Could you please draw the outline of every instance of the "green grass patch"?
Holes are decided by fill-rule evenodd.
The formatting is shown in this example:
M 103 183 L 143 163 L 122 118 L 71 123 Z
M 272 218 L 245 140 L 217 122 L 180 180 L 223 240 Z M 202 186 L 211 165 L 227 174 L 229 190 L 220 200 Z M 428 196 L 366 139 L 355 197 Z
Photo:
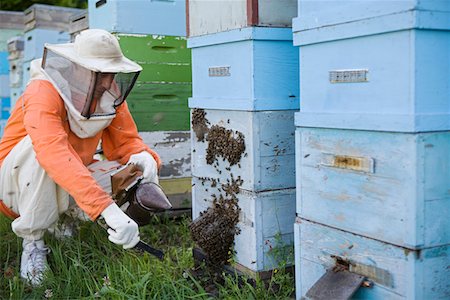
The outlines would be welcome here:
M 187 217 L 176 221 L 165 218 L 154 218 L 151 224 L 141 228 L 141 239 L 162 250 L 167 254 L 162 262 L 150 255 L 136 251 L 124 250 L 108 241 L 106 232 L 98 224 L 87 222 L 83 224 L 78 235 L 59 241 L 49 234 L 45 236 L 46 243 L 51 249 L 51 253 L 48 257 L 50 269 L 41 287 L 32 288 L 20 279 L 20 269 L 21 241 L 11 230 L 11 221 L 0 215 L 0 299 L 155 299 L 212 299 L 202 282 L 211 281 L 193 277 L 190 273 L 194 265 L 192 254 L 193 243 L 190 236 L 188 225 L 191 220 Z M 293 296 L 294 277 L 281 271 L 274 276 L 269 284 L 258 281 L 254 285 L 244 284 L 237 277 L 228 275 L 216 287 L 218 292 L 215 297 L 222 299 L 285 299 Z M 276 284 L 276 290 L 270 288 L 270 284 Z

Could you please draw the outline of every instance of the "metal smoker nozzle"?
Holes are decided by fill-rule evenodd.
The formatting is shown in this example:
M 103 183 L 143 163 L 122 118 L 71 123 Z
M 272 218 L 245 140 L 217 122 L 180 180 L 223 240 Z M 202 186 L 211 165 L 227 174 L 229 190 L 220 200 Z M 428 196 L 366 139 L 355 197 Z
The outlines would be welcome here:
M 129 202 L 131 203 L 125 212 L 140 226 L 148 224 L 152 213 L 161 212 L 173 208 L 170 202 L 160 186 L 155 183 L 145 183 L 138 185 L 134 194 Z

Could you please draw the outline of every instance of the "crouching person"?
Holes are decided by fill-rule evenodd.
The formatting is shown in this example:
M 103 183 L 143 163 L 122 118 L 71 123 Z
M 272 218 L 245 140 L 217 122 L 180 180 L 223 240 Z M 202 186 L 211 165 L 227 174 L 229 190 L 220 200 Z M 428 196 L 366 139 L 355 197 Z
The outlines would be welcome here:
M 144 180 L 148 182 L 158 182 L 157 171 L 161 162 L 158 155 L 146 146 L 140 137 L 125 100 L 142 69 L 139 65 L 124 57 L 116 38 L 105 30 L 91 29 L 82 32 L 73 43 L 45 45 L 43 60 L 33 61 L 31 68 L 31 79 L 24 93 L 18 101 L 6 126 L 0 145 L 0 211 L 14 219 L 11 230 L 23 240 L 20 275 L 34 285 L 40 285 L 47 266 L 46 256 L 49 252 L 43 240 L 44 232 L 55 224 L 61 214 L 69 209 L 69 194 L 92 221 L 102 216 L 109 227 L 109 240 L 126 248 L 134 247 L 140 241 L 138 225 L 116 205 L 109 194 L 96 182 L 87 166 L 91 164 L 100 139 L 106 159 L 124 165 L 130 163 L 138 165 L 143 172 Z

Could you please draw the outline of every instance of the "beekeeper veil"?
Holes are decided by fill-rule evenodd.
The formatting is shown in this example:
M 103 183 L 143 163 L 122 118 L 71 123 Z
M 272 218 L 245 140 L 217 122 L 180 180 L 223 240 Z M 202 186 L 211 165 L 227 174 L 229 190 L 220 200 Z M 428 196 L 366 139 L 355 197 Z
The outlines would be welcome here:
M 117 107 L 123 103 L 131 90 L 142 68 L 137 64 L 128 59 L 123 55 L 117 40 L 113 35 L 106 31 L 98 29 L 88 29 L 80 33 L 76 38 L 74 43 L 45 45 L 42 63 L 42 70 L 58 91 L 65 104 L 71 129 L 76 135 L 82 138 L 95 136 L 98 132 L 107 127 L 115 116 Z

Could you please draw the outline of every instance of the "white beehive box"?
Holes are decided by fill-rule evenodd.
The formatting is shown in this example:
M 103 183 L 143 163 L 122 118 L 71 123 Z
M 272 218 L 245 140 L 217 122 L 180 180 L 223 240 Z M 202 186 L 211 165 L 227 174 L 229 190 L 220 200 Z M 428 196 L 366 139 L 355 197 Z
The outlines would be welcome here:
M 212 155 L 216 160 L 208 165 L 207 158 L 208 152 L 214 154 L 214 148 L 208 140 L 211 133 L 207 133 L 205 141 L 199 141 L 199 135 L 191 127 L 192 155 L 192 175 L 197 177 L 218 178 L 228 178 L 233 174 L 235 178 L 240 177 L 243 181 L 242 189 L 253 191 L 260 191 L 291 188 L 295 188 L 294 139 L 295 127 L 293 121 L 294 111 L 267 111 L 259 112 L 212 110 L 204 110 L 210 129 L 213 125 L 223 129 L 234 139 L 238 139 L 241 135 L 245 144 L 245 151 L 241 153 L 237 163 L 233 165 L 222 156 Z M 226 148 L 224 151 L 235 151 Z
M 295 188 L 273 191 L 257 192 L 248 191 L 241 189 L 237 195 L 238 199 L 238 205 L 241 209 L 238 226 L 241 231 L 235 238 L 235 244 L 234 249 L 236 253 L 235 259 L 238 264 L 251 271 L 256 272 L 271 270 L 277 267 L 280 261 L 288 257 L 278 257 L 275 253 L 280 251 L 282 246 L 287 251 L 292 247 L 293 241 L 293 224 L 295 220 Z M 192 180 L 193 190 L 193 219 L 197 218 L 201 212 L 212 206 L 212 195 L 218 196 L 224 194 L 221 182 L 214 187 L 211 186 L 211 182 L 194 176 Z M 286 263 L 292 263 L 292 260 Z
M 276 27 L 291 27 L 292 19 L 297 13 L 297 0 L 279 0 L 275 1 L 267 0 L 236 0 L 232 1 L 224 0 L 209 1 L 199 0 L 188 0 L 188 8 L 187 12 L 188 22 L 189 36 L 197 36 L 253 26 Z

